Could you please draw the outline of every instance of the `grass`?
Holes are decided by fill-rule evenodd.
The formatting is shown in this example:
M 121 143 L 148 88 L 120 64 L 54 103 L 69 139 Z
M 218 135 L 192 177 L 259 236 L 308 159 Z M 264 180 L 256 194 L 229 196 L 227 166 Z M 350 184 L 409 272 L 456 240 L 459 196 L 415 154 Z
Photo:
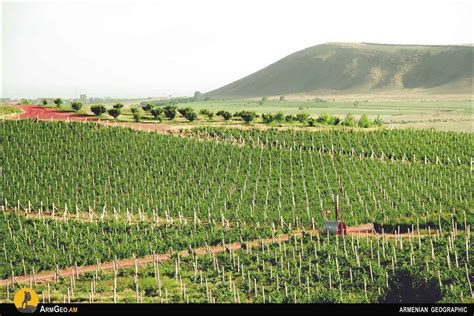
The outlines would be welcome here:
M 1 106 L 0 104 L 0 117 L 7 117 L 13 115 L 18 114 L 22 112 L 19 108 L 11 106 Z
M 471 101 L 439 101 L 435 100 L 427 101 L 392 100 L 388 101 L 345 101 L 339 100 L 335 101 L 297 100 L 269 100 L 262 103 L 258 100 L 252 99 L 216 100 L 212 100 L 177 104 L 177 107 L 191 107 L 197 111 L 204 109 L 214 112 L 225 110 L 233 113 L 244 110 L 254 111 L 259 114 L 283 112 L 285 115 L 290 114 L 307 113 L 316 118 L 322 113 L 329 113 L 341 117 L 350 113 L 357 119 L 363 114 L 367 114 L 370 119 L 375 119 L 379 114 L 387 128 L 416 128 L 472 132 L 473 122 Z M 221 117 L 215 116 L 210 120 L 205 116 L 199 115 L 197 121 L 189 122 L 178 114 L 174 120 L 162 119 L 162 124 L 175 125 L 242 125 L 242 120 L 233 118 L 229 121 L 224 121 Z M 134 122 L 130 107 L 139 107 L 139 101 L 135 103 L 127 103 L 122 110 L 122 113 L 116 121 L 120 122 Z M 142 117 L 140 121 L 146 123 L 160 123 L 149 114 L 142 111 Z M 278 123 L 274 122 L 269 126 L 280 126 L 289 127 L 302 125 L 293 123 Z M 89 109 L 91 105 L 86 105 L 77 113 L 92 115 Z M 61 111 L 72 111 L 69 105 L 61 106 Z M 103 114 L 98 118 L 112 120 L 108 114 Z M 257 119 L 252 125 L 268 125 L 262 123 Z M 106 108 L 111 108 L 113 104 L 107 104 Z

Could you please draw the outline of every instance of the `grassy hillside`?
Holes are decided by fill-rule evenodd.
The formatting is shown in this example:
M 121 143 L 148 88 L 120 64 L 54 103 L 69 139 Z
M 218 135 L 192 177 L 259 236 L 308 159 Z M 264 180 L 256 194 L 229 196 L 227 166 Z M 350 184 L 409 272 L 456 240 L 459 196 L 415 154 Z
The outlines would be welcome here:
M 270 96 L 296 94 L 343 94 L 405 92 L 420 91 L 428 93 L 449 93 L 472 94 L 472 87 L 474 46 L 432 46 L 410 45 L 394 45 L 363 43 L 329 43 L 311 47 L 292 54 L 261 70 L 218 89 L 208 92 L 206 96 L 230 98 Z

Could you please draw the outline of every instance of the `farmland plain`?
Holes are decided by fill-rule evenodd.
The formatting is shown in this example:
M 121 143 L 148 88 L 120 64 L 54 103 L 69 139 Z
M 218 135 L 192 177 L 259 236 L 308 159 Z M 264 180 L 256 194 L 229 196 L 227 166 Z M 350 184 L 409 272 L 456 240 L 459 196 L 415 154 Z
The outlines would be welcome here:
M 3 301 L 9 301 L 20 282 L 34 283 L 45 302 L 229 302 L 297 302 L 384 302 L 398 299 L 404 302 L 436 301 L 441 302 L 472 302 L 471 271 L 473 205 L 470 171 L 471 133 L 406 130 L 387 130 L 329 129 L 317 131 L 239 130 L 228 131 L 203 127 L 175 136 L 91 123 L 21 120 L 3 120 L 2 139 L 7 145 L 2 153 L 2 237 L 5 241 L 0 262 L 3 285 L 0 292 Z M 334 218 L 334 196 L 340 195 L 343 220 L 351 227 L 371 223 L 373 230 L 337 237 L 323 234 L 320 229 L 324 220 Z M 407 279 L 418 296 L 411 296 L 399 286 Z M 40 281 L 37 275 L 48 272 L 54 277 Z M 80 272 L 87 265 L 97 265 L 93 271 Z M 401 145 L 400 139 L 410 139 Z

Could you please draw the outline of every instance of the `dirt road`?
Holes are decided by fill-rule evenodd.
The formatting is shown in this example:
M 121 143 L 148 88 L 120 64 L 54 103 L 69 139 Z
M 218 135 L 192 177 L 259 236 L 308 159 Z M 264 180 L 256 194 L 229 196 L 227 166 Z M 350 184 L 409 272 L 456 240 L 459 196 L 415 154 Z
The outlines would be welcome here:
M 76 267 L 70 267 L 59 271 L 59 275 L 52 271 L 41 272 L 35 275 L 35 279 L 33 279 L 33 275 L 19 276 L 12 282 L 12 278 L 0 280 L 0 286 L 15 283 L 27 283 L 31 281 L 42 282 L 52 281 L 58 276 L 67 277 L 77 273 Z M 237 250 L 242 248 L 242 244 L 238 242 L 224 245 L 225 247 L 221 245 L 208 247 L 202 247 L 194 249 L 197 255 L 203 255 L 207 253 L 217 253 L 229 250 Z M 357 236 L 383 236 L 373 231 L 373 224 L 365 224 L 347 229 L 347 234 Z M 266 244 L 276 243 L 277 242 L 288 241 L 291 236 L 301 236 L 303 232 L 298 232 L 292 235 L 285 234 L 277 236 L 273 239 L 272 238 L 257 240 L 253 240 L 246 243 L 247 246 L 252 247 L 259 246 L 261 241 Z M 117 260 L 117 264 L 118 268 L 134 267 L 136 261 L 132 258 L 127 259 Z M 137 264 L 143 265 L 153 263 L 155 259 L 154 254 L 140 258 L 136 258 Z M 97 264 L 79 267 L 79 273 L 94 272 L 98 268 Z M 171 259 L 171 253 L 156 254 L 158 262 L 166 261 Z M 114 269 L 114 262 L 108 262 L 99 264 L 101 270 L 109 270 Z M 391 238 L 410 237 L 410 234 L 384 234 L 383 238 Z M 184 257 L 189 255 L 189 251 L 185 250 L 179 252 L 180 256 Z M 318 230 L 304 231 L 315 235 L 319 234 Z
M 56 272 L 52 271 L 42 272 L 35 275 L 35 279 L 33 279 L 33 275 L 21 276 L 15 277 L 14 283 L 26 283 L 31 281 L 42 282 L 53 281 L 56 277 Z M 203 255 L 207 253 L 217 253 L 225 251 L 229 249 L 234 250 L 242 249 L 241 243 L 231 243 L 224 246 L 216 246 L 195 248 L 196 255 Z M 129 259 L 117 260 L 117 267 L 119 268 L 133 267 L 136 261 L 132 258 Z M 281 241 L 286 241 L 291 237 L 286 234 L 275 237 L 275 239 L 262 239 L 262 242 L 266 244 Z M 142 265 L 152 263 L 156 260 L 154 255 L 150 255 L 136 259 L 137 263 Z M 77 273 L 75 267 L 70 268 L 64 269 L 59 271 L 58 277 L 62 276 L 67 277 Z M 91 265 L 79 267 L 79 273 L 94 272 L 99 267 L 97 265 Z M 100 269 L 105 270 L 109 270 L 114 269 L 114 262 L 100 263 Z M 166 261 L 171 259 L 171 254 L 167 253 L 168 254 L 158 254 L 157 257 L 159 262 Z M 7 284 L 12 284 L 12 278 L 0 280 L 0 286 L 3 286 Z M 258 246 L 261 240 L 254 240 L 247 243 L 248 246 L 253 247 Z M 179 251 L 180 256 L 184 257 L 189 255 L 189 251 Z M 301 235 L 301 233 L 297 233 L 296 235 Z
M 46 107 L 34 105 L 6 105 L 16 107 L 22 110 L 22 113 L 10 117 L 10 119 L 35 119 L 42 120 L 71 121 L 94 122 L 108 126 L 112 126 L 127 127 L 139 130 L 151 131 L 155 131 L 163 133 L 179 133 L 181 129 L 190 129 L 198 126 L 196 125 L 187 124 L 185 125 L 173 125 L 165 123 L 159 123 L 127 122 L 116 122 L 108 120 L 100 120 L 93 116 L 84 114 L 79 114 L 72 112 L 61 111 L 55 108 Z

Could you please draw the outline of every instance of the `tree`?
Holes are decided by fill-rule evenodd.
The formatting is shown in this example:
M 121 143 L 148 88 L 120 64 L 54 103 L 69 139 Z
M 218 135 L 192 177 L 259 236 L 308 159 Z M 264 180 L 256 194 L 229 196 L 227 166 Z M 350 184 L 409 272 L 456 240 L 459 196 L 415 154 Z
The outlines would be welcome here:
M 42 102 L 43 106 L 44 106 L 48 105 L 48 101 L 46 98 L 42 100 Z
M 117 103 L 113 105 L 113 108 L 116 109 L 120 109 L 124 107 L 123 104 L 119 103 Z
M 377 115 L 377 117 L 378 118 L 374 119 L 373 124 L 378 127 L 382 126 L 383 124 L 383 122 L 380 116 L 381 115 Z
M 25 98 L 23 98 L 20 100 L 20 104 L 26 104 L 24 105 L 30 104 L 29 100 Z
M 216 113 L 217 114 L 215 115 L 222 116 L 226 121 L 231 119 L 232 117 L 232 113 L 229 113 L 231 112 L 221 110 Z
M 296 120 L 301 123 L 303 123 L 309 118 L 309 114 L 307 113 L 300 113 L 296 115 Z
M 283 112 L 279 112 L 275 114 L 274 119 L 274 120 L 278 122 L 282 122 L 283 121 L 285 116 Z
M 151 115 L 155 118 L 153 119 L 159 119 L 162 113 L 163 113 L 163 109 L 159 107 L 153 107 L 150 111 Z
M 256 113 L 255 112 L 247 111 L 241 111 L 239 116 L 248 124 L 249 123 L 256 117 Z
M 142 109 L 146 112 L 150 111 L 152 108 L 152 104 L 148 103 L 146 103 L 142 105 Z
M 141 117 L 141 115 L 139 111 L 135 111 L 137 112 L 133 112 L 133 118 L 135 122 L 139 122 Z
M 176 112 L 177 107 L 175 106 L 168 105 L 163 108 L 165 116 L 170 120 L 175 119 L 177 110 Z
M 187 120 L 191 122 L 192 121 L 194 121 L 197 117 L 196 111 L 195 113 L 194 110 L 190 109 L 190 110 L 186 112 L 184 116 Z
M 132 114 L 134 114 L 138 112 L 139 111 L 137 107 L 131 107 L 130 110 Z
M 53 100 L 54 104 L 59 108 L 63 102 L 64 101 L 60 98 L 57 98 Z
M 196 100 L 200 99 L 202 95 L 200 91 L 195 91 L 194 94 L 194 99 Z
M 342 125 L 346 126 L 353 127 L 356 125 L 356 122 L 354 118 L 351 113 L 347 113 L 342 122 Z
M 184 117 L 186 112 L 188 109 L 189 108 L 178 108 L 177 110 L 180 115 Z
M 83 106 L 81 102 L 77 101 L 73 101 L 72 103 L 71 101 L 71 107 L 74 111 L 78 112 L 76 111 L 79 111 L 82 107 Z
M 188 107 L 186 108 L 182 108 L 178 109 L 178 112 L 185 118 L 189 121 L 192 121 L 196 119 L 197 117 L 197 115 L 192 108 Z
M 108 109 L 108 114 L 114 118 L 114 119 L 118 119 L 116 118 L 121 114 L 121 110 L 117 108 L 113 107 L 115 108 L 113 108 L 109 110 Z
M 199 114 L 204 115 L 208 117 L 208 119 L 212 119 L 212 118 L 214 115 L 214 113 L 206 109 L 201 109 L 199 113 Z
M 99 105 L 94 105 L 90 108 L 92 113 L 96 116 L 100 116 L 102 114 L 106 112 L 106 109 L 104 105 L 98 104 Z
M 281 101 L 285 101 L 286 100 L 285 95 L 284 97 L 283 95 L 279 97 L 280 102 Z
M 363 114 L 359 120 L 358 125 L 359 127 L 364 128 L 368 128 L 372 126 L 372 123 L 366 114 Z
M 267 114 L 262 114 L 262 119 L 264 123 L 272 123 L 270 122 L 274 121 L 274 115 L 273 115 L 269 113 Z
M 268 97 L 265 96 L 261 98 L 261 101 L 262 103 L 268 101 Z

